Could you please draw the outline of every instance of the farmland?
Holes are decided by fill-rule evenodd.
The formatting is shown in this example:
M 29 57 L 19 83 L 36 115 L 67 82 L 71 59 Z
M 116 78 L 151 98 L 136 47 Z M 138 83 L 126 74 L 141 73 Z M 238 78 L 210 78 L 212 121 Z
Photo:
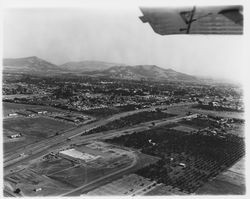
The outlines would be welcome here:
M 145 167 L 137 171 L 136 173 L 150 179 L 155 180 L 159 183 L 163 183 L 166 185 L 170 185 L 177 188 L 186 193 L 193 193 L 209 179 L 215 176 L 238 161 L 245 154 L 244 145 L 244 140 L 241 138 L 231 134 L 228 134 L 222 138 L 215 136 L 207 136 L 195 133 L 187 133 L 167 128 L 161 127 L 159 128 L 129 135 L 125 135 L 108 140 L 108 142 L 115 143 L 129 147 L 138 148 L 144 153 L 157 156 L 162 158 L 155 164 Z
M 196 106 L 205 103 L 209 105 L 218 104 L 222 107 L 234 107 L 238 110 L 244 110 L 240 92 L 232 90 L 230 86 L 223 87 L 214 85 L 192 84 L 184 82 L 153 82 L 146 80 L 138 81 L 91 77 L 71 76 L 66 75 L 56 77 L 24 76 L 16 80 L 10 79 L 4 83 L 3 116 L 4 163 L 4 195 L 9 196 L 67 196 L 94 195 L 176 195 L 199 194 L 222 194 L 226 193 L 244 194 L 245 176 L 238 172 L 243 165 L 232 168 L 245 154 L 244 123 L 244 112 L 225 109 L 207 108 Z

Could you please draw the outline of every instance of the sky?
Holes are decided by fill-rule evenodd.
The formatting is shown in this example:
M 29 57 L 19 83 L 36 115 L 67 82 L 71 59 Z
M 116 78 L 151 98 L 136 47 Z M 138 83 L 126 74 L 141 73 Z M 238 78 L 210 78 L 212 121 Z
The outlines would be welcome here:
M 79 61 L 90 60 L 103 61 L 133 65 L 145 64 L 148 65 L 156 65 L 163 68 L 171 68 L 177 71 L 193 75 L 228 79 L 240 81 L 244 74 L 246 65 L 245 60 L 246 53 L 243 48 L 245 40 L 243 36 L 199 35 L 173 35 L 163 36 L 155 33 L 148 23 L 142 23 L 138 17 L 142 15 L 138 7 L 134 6 L 126 9 L 118 8 L 78 8 L 74 7 L 68 8 L 14 8 L 5 10 L 4 14 L 3 31 L 3 58 L 13 58 L 35 56 L 59 65 L 71 61 Z

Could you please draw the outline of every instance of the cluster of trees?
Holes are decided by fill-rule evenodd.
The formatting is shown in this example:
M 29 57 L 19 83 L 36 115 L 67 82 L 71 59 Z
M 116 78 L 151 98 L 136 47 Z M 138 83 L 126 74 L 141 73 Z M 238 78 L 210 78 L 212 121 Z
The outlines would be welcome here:
M 171 114 L 159 111 L 144 111 L 135 114 L 124 117 L 114 121 L 110 122 L 107 124 L 96 128 L 88 132 L 89 134 L 101 132 L 110 130 L 117 129 L 125 127 L 131 126 L 142 123 L 154 120 L 163 119 L 161 118 L 166 118 L 171 117 L 176 115 L 172 114 Z
M 131 147 L 139 149 L 144 153 L 160 157 L 161 158 L 157 163 L 148 166 L 137 171 L 138 174 L 156 181 L 179 188 L 187 192 L 192 193 L 210 178 L 215 176 L 223 170 L 229 167 L 245 154 L 245 150 L 244 139 L 228 133 L 224 139 L 216 136 L 209 136 L 187 133 L 167 128 L 161 127 L 156 129 L 143 132 L 126 135 L 107 140 L 109 142 L 119 144 L 127 147 Z M 180 169 L 180 162 L 184 162 L 186 166 Z

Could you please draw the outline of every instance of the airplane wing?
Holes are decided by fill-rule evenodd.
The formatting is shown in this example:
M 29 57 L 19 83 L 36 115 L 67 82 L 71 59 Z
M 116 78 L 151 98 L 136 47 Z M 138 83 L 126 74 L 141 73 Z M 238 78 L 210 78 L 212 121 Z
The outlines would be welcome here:
M 217 6 L 197 7 L 193 7 L 180 7 L 176 8 L 156 7 L 151 8 L 149 7 L 140 8 L 143 14 L 140 18 L 144 24 L 145 23 L 148 22 L 154 31 L 155 32 L 161 35 L 182 34 L 229 34 L 236 35 L 243 34 L 243 6 Z

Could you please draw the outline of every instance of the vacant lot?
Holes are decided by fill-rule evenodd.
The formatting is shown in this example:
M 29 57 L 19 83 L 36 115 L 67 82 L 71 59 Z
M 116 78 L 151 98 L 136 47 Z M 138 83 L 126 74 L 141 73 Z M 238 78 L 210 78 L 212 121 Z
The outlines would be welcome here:
M 6 152 L 17 149 L 20 147 L 25 146 L 27 145 L 55 135 L 56 133 L 60 133 L 73 127 L 75 125 L 73 125 L 69 123 L 59 121 L 47 118 L 40 117 L 38 118 L 16 118 L 8 119 L 3 121 L 3 131 L 5 135 L 5 137 L 9 135 L 7 134 L 21 133 L 23 136 L 21 140 L 17 139 L 16 143 L 13 138 L 13 142 L 6 142 L 4 145 L 4 149 Z

